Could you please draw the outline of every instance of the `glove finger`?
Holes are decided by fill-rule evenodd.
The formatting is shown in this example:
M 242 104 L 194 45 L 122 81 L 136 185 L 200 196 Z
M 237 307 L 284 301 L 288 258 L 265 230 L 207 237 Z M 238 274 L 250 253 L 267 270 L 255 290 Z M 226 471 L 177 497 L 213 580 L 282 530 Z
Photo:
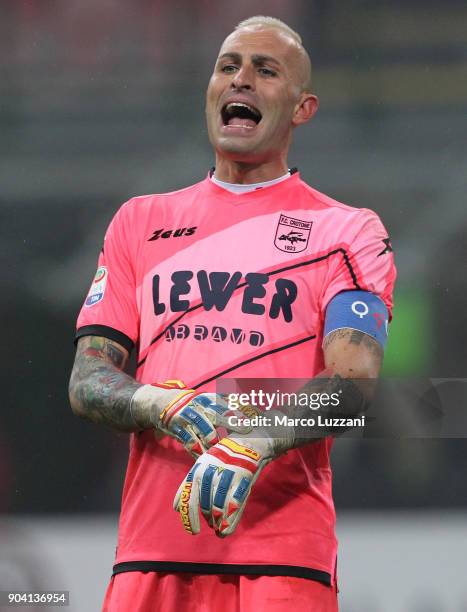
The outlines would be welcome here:
M 216 489 L 213 494 L 212 505 L 212 509 L 211 513 L 213 526 L 216 531 L 221 531 L 228 526 L 228 516 L 227 514 L 230 509 L 230 505 L 227 505 L 227 500 L 231 495 L 231 490 L 232 486 L 235 486 L 236 475 L 233 470 L 227 468 L 222 470 L 218 478 Z
M 219 529 L 217 535 L 220 537 L 224 537 L 233 533 L 234 532 L 246 506 L 246 502 L 251 491 L 253 480 L 244 476 L 242 476 L 235 488 L 232 487 L 231 493 L 228 498 L 227 507 L 225 513 L 225 518 Z
M 173 501 L 173 508 L 176 512 L 180 512 L 180 507 L 182 492 L 185 488 L 186 482 L 190 477 L 197 466 L 196 463 L 181 483 L 178 488 Z
M 186 530 L 193 535 L 199 534 L 200 530 L 200 516 L 199 511 L 200 483 L 198 479 L 193 482 L 193 486 L 191 492 L 191 496 L 188 502 L 189 511 L 188 514 L 191 525 L 191 533 L 188 528 Z
M 185 484 L 185 478 L 180 485 L 175 495 L 173 502 L 173 509 L 177 512 L 179 512 L 179 507 L 181 495 L 182 490 Z
M 233 533 L 235 530 L 240 520 L 246 506 L 246 503 L 253 487 L 262 470 L 272 459 L 269 458 L 261 460 L 255 473 L 250 477 L 242 476 L 236 488 L 232 487 L 231 488 L 232 493 L 230 499 L 228 499 L 226 515 L 228 523 L 225 526 L 217 535 L 224 537 Z
M 219 537 L 223 538 L 234 533 L 239 522 L 245 509 L 246 505 L 242 504 L 231 518 L 224 521 L 222 528 L 217 531 L 216 534 Z M 248 492 L 247 499 L 249 495 Z
M 210 526 L 217 530 L 220 528 L 225 518 L 225 501 L 227 497 L 231 483 L 235 474 L 231 469 L 220 469 L 217 465 L 211 464 L 203 476 L 201 484 L 200 506 L 204 517 Z
M 199 513 L 199 480 L 195 476 L 196 471 L 200 468 L 200 464 L 196 463 L 181 484 L 175 496 L 173 505 L 174 509 L 179 512 L 184 530 L 193 535 L 198 534 L 200 530 Z
M 242 413 L 232 410 L 224 399 L 220 395 L 213 393 L 205 393 L 196 397 L 192 400 L 192 404 L 201 406 L 203 413 L 210 421 L 214 426 L 219 425 L 223 426 L 226 422 L 223 417 L 236 416 L 240 419 L 244 416 Z
M 203 393 L 198 395 L 193 398 L 192 403 L 201 406 L 204 410 L 218 414 L 223 414 L 229 410 L 229 407 L 227 403 L 223 398 L 223 397 L 215 393 Z
M 215 444 L 219 441 L 217 433 L 211 421 L 206 415 L 202 414 L 194 407 L 189 403 L 177 416 L 177 421 L 181 426 L 181 418 L 186 424 L 187 422 L 186 428 L 190 427 L 194 434 L 206 449 Z
M 188 418 L 196 427 L 199 432 L 199 436 L 204 440 L 208 447 L 212 446 L 219 441 L 215 427 L 223 427 L 228 431 L 239 433 L 248 433 L 252 430 L 252 426 L 247 426 L 240 423 L 245 417 L 241 412 L 237 411 L 231 410 L 225 400 L 217 394 L 213 393 L 204 393 L 192 399 L 189 405 L 199 417 L 197 418 L 190 412 L 186 413 Z M 233 424 L 229 424 L 229 417 L 236 417 Z M 202 417 L 196 409 L 198 405 L 202 411 Z M 209 423 L 206 427 L 206 419 L 209 419 Z
M 218 466 L 212 463 L 211 463 L 206 466 L 202 475 L 200 478 L 200 508 L 204 517 L 211 526 L 215 519 L 212 513 L 213 491 L 218 480 L 217 473 L 218 475 Z
M 172 425 L 170 430 L 165 429 L 165 432 L 180 442 L 192 456 L 196 459 L 206 451 L 206 447 L 189 425 L 178 422 Z

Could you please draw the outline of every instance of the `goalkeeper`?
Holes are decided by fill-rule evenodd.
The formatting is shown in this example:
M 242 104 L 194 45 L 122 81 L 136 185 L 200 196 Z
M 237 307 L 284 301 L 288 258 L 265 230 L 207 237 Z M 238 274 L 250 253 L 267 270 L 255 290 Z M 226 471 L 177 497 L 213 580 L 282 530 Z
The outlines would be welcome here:
M 358 380 L 378 377 L 390 317 L 395 272 L 389 237 L 376 213 L 346 206 L 309 187 L 286 162 L 294 130 L 310 121 L 319 106 L 311 89 L 311 62 L 298 34 L 280 20 L 256 16 L 239 24 L 222 45 L 206 92 L 206 116 L 209 136 L 215 155 L 215 167 L 201 182 L 180 191 L 132 198 L 120 208 L 109 225 L 95 275 L 77 322 L 77 352 L 70 383 L 70 400 L 74 413 L 94 422 L 131 432 L 129 461 L 123 491 L 116 558 L 103 609 L 108 612 L 175 610 L 242 612 L 253 610 L 335 612 L 337 608 L 337 552 L 330 458 L 334 428 L 314 432 L 314 440 L 300 426 L 250 429 L 232 416 L 224 400 L 215 393 L 217 379 L 227 377 L 264 379 L 297 378 L 309 380 L 324 392 L 342 392 L 342 416 L 361 415 L 368 399 Z M 138 353 L 135 379 L 123 372 L 132 349 Z

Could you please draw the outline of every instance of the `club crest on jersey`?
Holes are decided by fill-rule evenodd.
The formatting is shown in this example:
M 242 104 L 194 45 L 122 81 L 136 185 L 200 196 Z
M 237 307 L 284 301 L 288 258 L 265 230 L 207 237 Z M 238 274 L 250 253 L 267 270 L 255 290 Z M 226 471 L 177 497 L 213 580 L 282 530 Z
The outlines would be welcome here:
M 274 244 L 279 250 L 286 252 L 296 253 L 304 251 L 308 245 L 310 233 L 313 222 L 300 220 L 281 214 L 277 226 Z
M 95 276 L 84 305 L 87 307 L 91 307 L 98 303 L 103 299 L 104 296 L 108 275 L 106 266 L 102 266 L 97 269 Z

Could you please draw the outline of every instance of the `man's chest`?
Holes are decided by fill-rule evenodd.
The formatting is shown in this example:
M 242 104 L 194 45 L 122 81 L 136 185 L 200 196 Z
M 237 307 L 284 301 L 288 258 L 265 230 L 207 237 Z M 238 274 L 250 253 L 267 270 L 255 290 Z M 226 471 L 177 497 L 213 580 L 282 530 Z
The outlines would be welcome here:
M 313 234 L 316 212 L 303 210 L 293 216 L 287 210 L 264 214 L 215 229 L 203 228 L 201 222 L 189 228 L 182 226 L 171 232 L 164 227 L 156 229 L 144 243 L 138 269 L 138 301 L 141 313 L 149 319 L 167 323 L 172 319 L 199 310 L 213 317 L 227 317 L 234 321 L 238 319 L 250 322 L 268 320 L 291 324 L 299 319 L 309 319 L 309 315 L 318 311 L 320 298 L 326 279 L 329 256 L 323 255 L 323 245 L 318 232 Z M 180 224 L 180 219 L 174 219 L 172 225 Z
M 174 347 L 203 346 L 258 350 L 321 335 L 324 316 L 321 306 L 323 295 L 330 277 L 330 269 L 343 258 L 329 233 L 323 230 L 328 222 L 316 210 L 283 208 L 243 218 L 233 213 L 230 220 L 191 215 L 189 225 L 186 214 L 168 219 L 151 229 L 141 249 L 137 274 L 137 302 L 140 315 L 140 335 L 143 347 L 158 338 L 157 343 L 169 343 Z

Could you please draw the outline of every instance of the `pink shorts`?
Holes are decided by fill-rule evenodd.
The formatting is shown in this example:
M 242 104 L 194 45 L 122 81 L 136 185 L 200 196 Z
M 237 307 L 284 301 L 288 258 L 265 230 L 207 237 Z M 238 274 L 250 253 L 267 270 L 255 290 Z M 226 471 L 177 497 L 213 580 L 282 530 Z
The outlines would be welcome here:
M 279 576 L 207 575 L 186 573 L 138 572 L 128 572 L 118 574 L 112 577 L 103 603 L 103 612 L 178 612 L 185 609 L 191 612 L 244 612 L 337 612 L 338 608 L 336 587 L 330 587 L 315 581 L 301 578 Z

